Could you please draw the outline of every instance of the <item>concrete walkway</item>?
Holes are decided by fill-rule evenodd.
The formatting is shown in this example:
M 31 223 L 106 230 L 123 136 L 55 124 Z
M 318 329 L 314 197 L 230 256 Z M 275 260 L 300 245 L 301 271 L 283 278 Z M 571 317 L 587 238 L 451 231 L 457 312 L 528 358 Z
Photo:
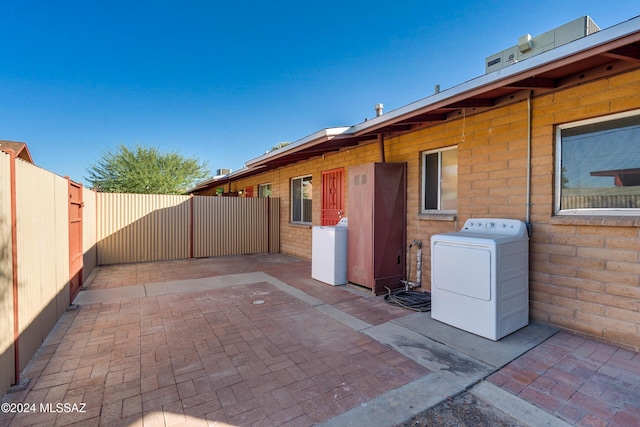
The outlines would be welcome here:
M 429 313 L 417 313 L 391 306 L 379 298 L 344 287 L 333 287 L 310 279 L 310 263 L 282 255 L 264 255 L 103 267 L 97 271 L 88 290 L 81 292 L 74 302 L 81 307 L 64 315 L 21 376 L 31 379 L 23 390 L 7 394 L 2 401 L 35 408 L 30 413 L 0 413 L 0 425 L 205 425 L 336 425 L 394 426 L 466 389 L 526 425 L 630 425 L 640 421 L 640 357 L 636 354 L 535 323 L 495 343 L 432 320 Z M 51 409 L 63 403 L 60 411 Z

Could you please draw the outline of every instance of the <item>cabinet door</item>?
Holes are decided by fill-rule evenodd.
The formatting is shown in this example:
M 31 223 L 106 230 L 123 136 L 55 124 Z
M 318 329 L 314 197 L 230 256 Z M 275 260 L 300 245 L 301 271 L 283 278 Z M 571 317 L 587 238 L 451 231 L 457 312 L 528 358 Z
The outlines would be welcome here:
M 369 288 L 373 288 L 373 185 L 372 164 L 366 164 L 348 168 L 348 201 L 349 205 L 348 244 L 348 281 Z
M 373 193 L 374 214 L 373 225 L 374 247 L 374 275 L 376 282 L 375 293 L 382 293 L 386 292 L 385 286 L 394 289 L 398 287 L 404 276 L 405 262 L 406 187 L 404 163 L 377 163 L 375 170 L 375 183 Z

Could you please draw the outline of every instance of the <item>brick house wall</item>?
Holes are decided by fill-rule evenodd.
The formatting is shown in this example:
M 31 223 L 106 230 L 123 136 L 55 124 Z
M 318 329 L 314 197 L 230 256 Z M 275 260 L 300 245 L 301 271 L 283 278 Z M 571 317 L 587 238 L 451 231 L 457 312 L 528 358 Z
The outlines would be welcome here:
M 572 217 L 554 216 L 554 161 L 556 125 L 640 108 L 640 70 L 618 75 L 531 97 L 531 175 L 530 312 L 533 319 L 596 337 L 636 350 L 640 350 L 640 219 L 636 217 Z M 423 242 L 423 288 L 430 290 L 430 238 L 434 234 L 459 230 L 466 219 L 474 217 L 500 217 L 526 220 L 528 104 L 525 92 L 523 96 L 484 112 L 469 109 L 446 122 L 385 140 L 386 162 L 407 162 L 407 244 L 416 238 Z M 365 163 L 380 161 L 378 143 L 370 143 L 296 163 L 279 169 L 233 182 L 233 190 L 271 182 L 273 195 L 281 199 L 281 252 L 311 260 L 311 227 L 290 224 L 290 178 L 312 174 L 314 187 L 313 225 L 320 224 L 321 171 Z M 458 146 L 458 215 L 427 215 L 420 213 L 421 181 L 421 155 L 423 151 L 452 146 Z M 351 208 L 347 200 L 346 217 Z
M 639 217 L 553 216 L 554 125 L 636 109 L 640 109 L 640 71 L 637 70 L 536 98 L 533 102 L 533 126 L 532 213 L 533 231 L 531 243 L 531 314 L 533 318 L 638 350 L 640 346 L 640 223 Z

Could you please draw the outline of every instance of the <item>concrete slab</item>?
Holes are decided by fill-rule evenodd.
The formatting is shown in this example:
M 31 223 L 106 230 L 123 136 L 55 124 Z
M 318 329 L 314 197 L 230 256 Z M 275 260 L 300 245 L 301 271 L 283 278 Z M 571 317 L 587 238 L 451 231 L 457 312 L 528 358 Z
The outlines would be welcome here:
M 393 322 L 456 350 L 497 368 L 500 368 L 557 333 L 559 329 L 533 322 L 527 326 L 497 341 L 493 341 L 470 333 L 438 321 L 431 318 L 431 313 L 416 313 L 394 320 Z
M 325 302 L 314 297 L 280 280 L 265 273 L 261 273 L 263 276 L 263 280 L 275 286 L 281 290 L 314 307 L 326 304 Z
M 572 425 L 540 408 L 502 389 L 487 381 L 483 381 L 472 388 L 470 392 L 482 400 L 508 414 L 512 417 L 526 425 L 539 426 L 567 427 Z
M 79 292 L 73 302 L 74 304 L 85 305 L 100 303 L 110 303 L 124 301 L 128 301 L 134 298 L 142 298 L 146 297 L 144 285 L 135 285 L 133 286 L 122 287 L 116 288 L 104 289 L 86 290 Z
M 366 426 L 391 427 L 401 424 L 410 418 L 431 407 L 436 405 L 460 391 L 460 387 L 442 376 L 435 374 L 430 374 L 426 376 L 364 403 L 319 425 L 323 427 Z
M 221 282 L 228 286 L 235 286 L 244 285 L 261 282 L 269 281 L 270 275 L 260 272 L 251 272 L 249 273 L 243 273 L 218 276 L 217 277 Z
M 495 371 L 495 368 L 479 360 L 457 351 L 416 332 L 392 322 L 387 323 L 360 331 L 379 341 L 390 346 L 399 352 L 432 371 L 457 384 L 464 389 L 484 378 Z
M 323 305 L 319 305 L 315 307 L 318 310 L 344 325 L 358 331 L 372 327 L 372 325 L 359 319 L 344 312 L 330 305 L 325 304 Z
M 229 286 L 217 277 L 208 277 L 210 278 L 195 279 L 176 281 L 163 282 L 147 284 L 144 285 L 147 296 L 153 296 L 168 295 L 189 292 L 196 292 L 213 289 L 218 289 Z

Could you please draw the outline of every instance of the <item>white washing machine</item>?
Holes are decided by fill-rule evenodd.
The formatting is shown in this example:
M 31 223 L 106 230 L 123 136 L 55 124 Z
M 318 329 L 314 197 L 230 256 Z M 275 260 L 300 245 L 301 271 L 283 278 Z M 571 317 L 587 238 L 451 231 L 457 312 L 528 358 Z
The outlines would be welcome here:
M 525 223 L 519 220 L 486 218 L 466 220 L 462 231 L 435 235 L 431 239 L 431 318 L 458 328 L 495 341 L 529 324 L 529 266 L 528 233 Z
M 343 285 L 347 283 L 347 230 L 348 222 L 347 218 L 342 218 L 336 226 L 316 226 L 312 228 L 312 278 L 331 285 Z

